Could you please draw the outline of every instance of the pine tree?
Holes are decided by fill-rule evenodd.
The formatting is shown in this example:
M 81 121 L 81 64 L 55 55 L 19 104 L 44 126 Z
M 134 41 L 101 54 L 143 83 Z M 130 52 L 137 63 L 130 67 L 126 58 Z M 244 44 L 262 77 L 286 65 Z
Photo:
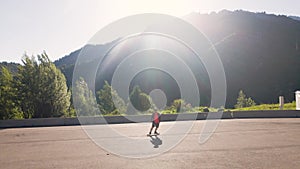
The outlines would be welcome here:
M 254 106 L 257 104 L 252 99 L 250 96 L 248 99 L 242 90 L 240 90 L 239 93 L 237 100 L 237 105 L 236 103 L 235 108 L 239 108 L 248 107 Z
M 124 101 L 112 87 L 112 86 L 109 85 L 107 81 L 105 81 L 105 83 L 102 89 L 97 92 L 97 94 L 99 101 L 99 107 L 102 114 L 110 114 L 119 115 L 125 113 L 126 109 L 126 106 Z

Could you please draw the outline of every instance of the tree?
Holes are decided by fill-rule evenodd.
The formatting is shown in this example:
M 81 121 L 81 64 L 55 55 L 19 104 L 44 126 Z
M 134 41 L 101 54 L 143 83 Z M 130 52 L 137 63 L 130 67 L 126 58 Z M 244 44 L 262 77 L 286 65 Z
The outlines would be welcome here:
M 152 102 L 150 96 L 145 93 L 140 93 L 139 98 L 139 105 L 140 103 L 139 108 L 139 110 L 142 111 L 146 111 L 150 109 L 152 104 L 151 104 Z
M 242 90 L 240 90 L 239 93 L 237 100 L 237 102 L 235 106 L 235 108 L 239 108 L 248 107 L 254 106 L 257 104 L 252 99 L 250 96 L 248 99 Z
M 9 70 L 7 68 L 3 67 L 2 68 L 0 78 L 0 119 L 3 120 L 10 119 L 14 119 L 23 118 L 20 107 L 19 106 L 19 101 L 17 97 L 17 91 L 14 85 L 13 81 L 13 77 Z
M 36 77 L 37 73 L 37 66 L 38 68 L 37 62 L 36 62 L 34 57 L 30 58 L 29 57 L 25 55 L 23 60 L 22 61 L 24 65 L 25 66 L 19 66 L 18 69 L 17 80 L 18 96 L 20 98 L 21 102 L 20 106 L 22 110 L 24 118 L 31 118 L 34 116 L 35 110 L 36 97 L 38 94 L 37 79 Z
M 25 55 L 22 61 L 24 65 L 19 67 L 18 80 L 18 87 L 19 95 L 21 99 L 21 107 L 24 113 L 24 118 L 38 118 L 55 117 L 59 117 L 65 115 L 69 109 L 70 103 L 70 92 L 69 92 L 66 84 L 66 80 L 64 76 L 59 69 L 58 70 L 52 62 L 51 62 L 46 53 L 37 56 L 37 62 L 34 56 L 30 58 Z
M 143 93 L 139 86 L 135 86 L 130 94 L 129 98 L 131 102 L 135 109 L 137 109 L 137 110 L 142 112 L 146 111 L 151 107 L 151 103 L 150 98 L 146 93 Z
M 99 107 L 102 114 L 112 114 L 117 115 L 125 113 L 126 109 L 126 105 L 124 101 L 112 87 L 112 86 L 109 85 L 107 81 L 105 81 L 105 84 L 104 84 L 102 89 L 97 92 L 97 94 L 99 101 Z
M 73 88 L 73 103 L 77 113 L 77 116 L 93 116 L 97 115 L 98 111 L 98 107 L 97 104 L 96 99 L 92 92 L 88 87 L 87 83 L 85 81 L 81 76 L 76 82 L 75 84 L 75 88 Z
M 180 112 L 184 112 L 192 110 L 192 108 L 191 104 L 186 102 L 185 100 L 181 99 L 178 99 L 174 100 L 170 107 L 171 111 L 172 109 L 179 113 Z

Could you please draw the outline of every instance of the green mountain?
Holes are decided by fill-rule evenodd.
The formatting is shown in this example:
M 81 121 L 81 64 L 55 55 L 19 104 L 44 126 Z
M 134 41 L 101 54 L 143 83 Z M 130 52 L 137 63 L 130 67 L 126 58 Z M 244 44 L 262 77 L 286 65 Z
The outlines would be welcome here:
M 233 12 L 224 10 L 218 13 L 204 14 L 192 13 L 186 17 L 192 19 L 198 27 L 211 41 L 215 45 L 223 64 L 226 76 L 227 84 L 227 96 L 226 107 L 232 107 L 236 102 L 237 95 L 239 90 L 243 90 L 246 94 L 254 99 L 258 103 L 278 103 L 278 96 L 283 95 L 287 103 L 294 100 L 294 92 L 300 89 L 300 22 L 287 16 L 262 13 L 255 13 L 244 11 L 235 11 Z M 146 78 L 141 75 L 134 79 L 132 86 L 135 84 L 141 85 L 142 90 L 147 92 L 156 87 L 166 91 L 167 98 L 169 103 L 172 99 L 180 97 L 176 83 L 172 78 L 162 73 L 159 76 L 160 81 L 163 81 L 161 85 L 145 83 Z M 209 104 L 210 92 L 210 85 L 207 81 L 207 74 L 200 62 L 190 63 L 194 73 L 198 72 L 197 78 L 204 81 L 198 83 L 201 93 L 205 95 L 204 101 L 204 105 Z M 54 62 L 67 77 L 68 83 L 70 85 L 75 62 L 80 50 L 80 49 Z M 91 49 L 85 66 L 97 63 L 97 57 L 101 55 L 114 43 L 109 44 L 97 45 L 95 46 L 91 45 L 85 46 Z M 117 64 L 123 58 L 118 58 L 111 61 L 114 64 L 104 65 L 107 74 L 103 77 L 97 77 L 96 83 L 96 87 L 100 88 L 104 80 L 110 81 Z M 130 46 L 127 48 L 137 48 L 135 47 Z M 200 65 L 198 70 L 196 64 Z M 126 54 L 126 49 L 122 51 Z
M 285 16 L 279 16 L 262 13 L 254 13 L 243 11 L 237 11 L 233 12 L 227 11 L 222 11 L 216 14 L 204 15 L 193 14 L 204 33 L 209 37 L 215 45 L 218 52 L 223 63 L 226 75 L 228 87 L 228 96 L 227 102 L 231 107 L 234 102 L 239 89 L 242 89 L 258 103 L 274 103 L 278 102 L 278 96 L 282 95 L 286 97 L 286 101 L 290 101 L 294 100 L 294 94 L 295 90 L 300 89 L 300 45 L 300 22 Z
M 18 69 L 18 66 L 21 64 L 10 62 L 11 63 L 5 62 L 0 62 L 0 68 L 5 67 L 11 72 L 14 74 L 17 73 Z M 1 68 L 0 70 L 0 75 L 1 73 Z

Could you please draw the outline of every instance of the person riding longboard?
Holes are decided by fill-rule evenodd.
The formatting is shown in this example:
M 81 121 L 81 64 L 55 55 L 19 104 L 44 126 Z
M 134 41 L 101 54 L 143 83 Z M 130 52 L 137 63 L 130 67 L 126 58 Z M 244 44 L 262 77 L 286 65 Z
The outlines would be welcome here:
M 155 128 L 154 134 L 156 135 L 160 135 L 159 134 L 157 131 L 158 127 L 159 129 L 160 119 L 160 115 L 156 110 L 152 115 L 151 120 L 152 118 L 152 125 L 150 129 L 150 131 L 148 135 L 149 136 L 151 136 L 152 131 L 155 126 Z

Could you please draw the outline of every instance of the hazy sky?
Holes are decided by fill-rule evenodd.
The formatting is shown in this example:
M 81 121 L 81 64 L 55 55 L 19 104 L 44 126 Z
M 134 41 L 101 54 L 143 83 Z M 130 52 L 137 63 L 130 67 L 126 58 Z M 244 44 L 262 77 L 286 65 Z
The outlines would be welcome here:
M 29 55 L 35 55 L 46 51 L 52 61 L 62 57 L 81 47 L 99 30 L 106 25 L 120 18 L 134 14 L 151 12 L 168 14 L 180 17 L 193 12 L 207 13 L 213 11 L 219 11 L 223 9 L 233 10 L 240 9 L 256 12 L 260 12 L 265 11 L 269 13 L 300 16 L 300 0 L 146 0 L 54 0 L 0 0 L 0 42 L 1 46 L 0 55 L 0 61 L 16 62 L 20 62 L 22 57 L 25 52 Z

